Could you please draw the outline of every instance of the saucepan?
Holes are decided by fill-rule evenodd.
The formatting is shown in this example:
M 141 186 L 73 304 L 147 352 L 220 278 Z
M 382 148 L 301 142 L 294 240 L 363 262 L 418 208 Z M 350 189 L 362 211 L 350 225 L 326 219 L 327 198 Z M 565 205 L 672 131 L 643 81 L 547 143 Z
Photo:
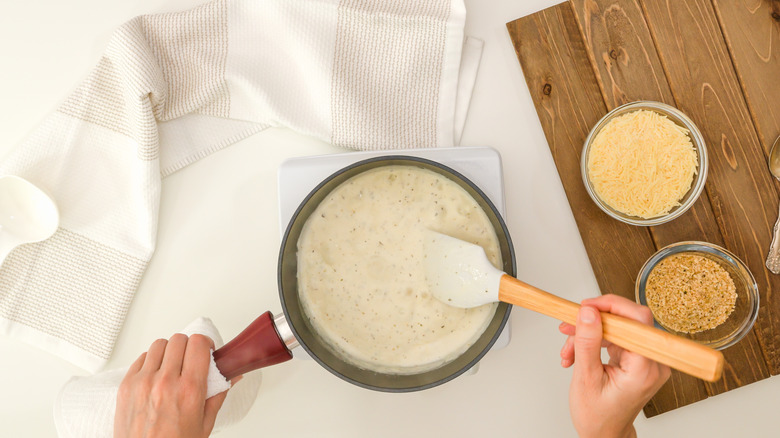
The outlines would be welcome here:
M 297 274 L 297 242 L 307 219 L 332 190 L 355 175 L 381 166 L 411 165 L 441 174 L 459 185 L 475 199 L 491 221 L 499 240 L 504 272 L 516 275 L 515 255 L 508 230 L 499 212 L 480 188 L 455 170 L 434 161 L 416 157 L 395 155 L 372 158 L 345 167 L 328 177 L 309 193 L 296 210 L 285 232 L 281 246 L 278 264 L 278 286 L 283 313 L 275 317 L 269 311 L 260 316 L 235 338 L 216 351 L 214 355 L 217 366 L 225 377 L 229 379 L 253 370 L 283 362 L 292 358 L 291 349 L 299 345 L 324 368 L 344 380 L 364 388 L 388 392 L 407 392 L 427 389 L 447 382 L 469 370 L 488 352 L 501 333 L 509 317 L 511 305 L 500 303 L 486 330 L 474 344 L 457 358 L 439 368 L 415 374 L 388 374 L 364 369 L 350 363 L 329 347 L 309 322 L 299 300 Z

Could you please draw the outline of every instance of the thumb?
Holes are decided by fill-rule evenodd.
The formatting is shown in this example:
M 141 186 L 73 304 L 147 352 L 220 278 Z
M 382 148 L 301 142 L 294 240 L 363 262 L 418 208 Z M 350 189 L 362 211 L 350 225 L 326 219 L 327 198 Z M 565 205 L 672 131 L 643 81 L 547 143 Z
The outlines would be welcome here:
M 215 424 L 217 413 L 221 408 L 227 396 L 228 391 L 224 391 L 218 394 L 217 394 L 206 400 L 204 410 L 204 428 L 210 433 Z
M 603 365 L 601 359 L 601 348 L 603 333 L 600 313 L 596 308 L 588 306 L 582 306 L 579 311 L 574 339 L 574 349 L 575 353 L 574 374 L 581 380 L 594 382 L 600 380 L 604 372 Z

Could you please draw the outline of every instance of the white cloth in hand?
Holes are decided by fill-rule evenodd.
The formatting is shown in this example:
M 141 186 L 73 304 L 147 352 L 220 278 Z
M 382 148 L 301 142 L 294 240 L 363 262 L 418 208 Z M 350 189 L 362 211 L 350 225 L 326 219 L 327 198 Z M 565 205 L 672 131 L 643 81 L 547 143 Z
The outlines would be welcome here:
M 60 392 L 55 403 L 54 412 L 55 424 L 60 438 L 112 438 L 118 387 L 129 368 L 125 367 L 84 377 L 75 377 L 68 381 Z M 220 374 L 212 356 L 208 378 L 207 398 L 229 389 L 228 395 L 217 417 L 214 431 L 218 431 L 242 419 L 248 412 L 257 396 L 261 381 L 261 371 L 255 371 L 246 375 L 234 388 L 230 389 L 230 383 Z M 222 338 L 210 319 L 201 317 L 191 323 L 181 332 L 187 335 L 200 334 L 210 337 L 218 349 L 223 343 Z

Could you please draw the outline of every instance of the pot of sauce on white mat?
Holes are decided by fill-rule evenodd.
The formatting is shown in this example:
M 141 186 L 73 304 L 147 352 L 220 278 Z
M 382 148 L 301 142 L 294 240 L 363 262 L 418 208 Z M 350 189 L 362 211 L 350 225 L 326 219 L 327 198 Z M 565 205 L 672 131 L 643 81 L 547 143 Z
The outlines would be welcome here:
M 372 183 L 371 177 L 381 184 L 405 167 L 423 170 L 422 182 L 436 184 L 436 179 L 454 183 L 477 204 L 470 206 L 459 200 L 459 209 L 473 208 L 495 233 L 494 237 L 484 239 L 488 254 L 492 244 L 496 267 L 512 275 L 516 274 L 515 257 L 510 237 L 504 222 L 494 205 L 478 187 L 458 172 L 434 161 L 411 156 L 383 156 L 362 161 L 343 168 L 324 180 L 304 199 L 290 221 L 281 246 L 278 269 L 279 292 L 284 313 L 274 318 L 270 312 L 264 313 L 234 339 L 213 353 L 218 367 L 228 379 L 247 372 L 292 359 L 291 349 L 299 346 L 328 371 L 349 382 L 368 389 L 390 392 L 406 392 L 427 389 L 444 383 L 466 372 L 482 358 L 496 341 L 508 320 L 511 306 L 502 303 L 467 314 L 449 314 L 449 306 L 431 302 L 423 309 L 406 306 L 406 298 L 392 295 L 383 297 L 392 308 L 376 308 L 377 315 L 365 315 L 363 311 L 345 311 L 357 297 L 347 296 L 342 309 L 321 301 L 327 294 L 317 288 L 328 288 L 328 282 L 359 281 L 340 274 L 330 278 L 326 267 L 339 262 L 351 263 L 332 251 L 310 257 L 300 253 L 300 248 L 314 247 L 330 240 L 330 249 L 346 245 L 388 245 L 388 255 L 393 253 L 393 242 L 371 241 L 371 229 L 330 230 L 325 223 L 328 214 L 365 215 L 371 218 L 382 217 L 383 226 L 393 227 L 392 214 L 400 214 L 407 219 L 421 213 L 399 209 L 372 212 L 346 211 L 333 200 L 333 194 L 348 193 L 349 188 L 341 185 L 357 176 Z M 392 260 L 393 267 L 384 265 L 388 260 L 379 256 L 377 264 L 369 257 L 355 261 L 355 275 L 359 279 L 370 275 L 376 281 L 392 282 L 394 278 L 414 269 L 415 260 Z M 399 346 L 399 353 L 395 353 L 395 343 L 417 338 L 399 330 L 391 330 L 393 314 L 415 313 L 421 328 L 436 342 L 424 342 L 436 347 Z M 372 320 L 387 320 L 387 332 L 379 333 L 363 328 Z M 395 248 L 415 238 L 410 226 L 396 237 Z M 452 330 L 446 325 L 453 320 L 464 326 L 462 330 Z M 474 240 L 483 231 L 466 230 Z M 435 321 L 436 327 L 423 327 L 428 321 Z M 370 351 L 372 338 L 378 349 Z M 321 257 L 336 259 L 322 263 Z M 408 288 L 408 295 L 415 294 L 414 288 Z M 358 336 L 350 338 L 350 331 Z M 414 361 L 424 357 L 423 363 Z

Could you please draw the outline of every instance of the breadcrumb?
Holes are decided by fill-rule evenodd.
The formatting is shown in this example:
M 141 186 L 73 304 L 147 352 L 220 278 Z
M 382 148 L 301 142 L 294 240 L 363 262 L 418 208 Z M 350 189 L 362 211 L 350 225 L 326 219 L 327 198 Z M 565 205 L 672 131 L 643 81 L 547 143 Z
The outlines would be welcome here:
M 645 292 L 647 303 L 657 321 L 663 326 L 682 333 L 696 333 L 714 328 L 725 322 L 734 309 L 737 296 L 735 284 L 728 272 L 719 263 L 704 256 L 689 254 L 678 254 L 666 258 L 656 265 L 648 277 Z

